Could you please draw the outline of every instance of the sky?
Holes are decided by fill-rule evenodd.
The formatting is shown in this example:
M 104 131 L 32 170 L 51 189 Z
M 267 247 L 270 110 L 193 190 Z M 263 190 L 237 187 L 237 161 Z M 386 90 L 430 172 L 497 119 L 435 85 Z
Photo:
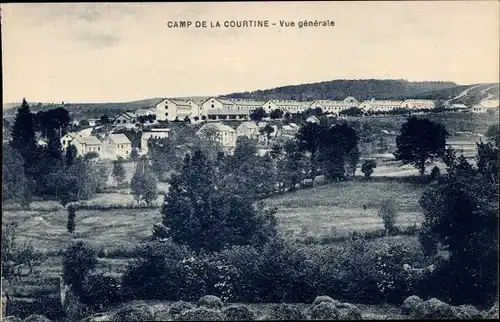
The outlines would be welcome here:
M 176 3 L 70 4 L 61 3 L 39 4 L 1 4 L 2 43 L 3 102 L 18 102 L 24 97 L 31 102 L 123 102 L 156 97 L 195 96 L 210 96 L 289 85 L 339 79 L 406 79 L 412 81 L 454 81 L 457 85 L 499 81 L 499 1 L 433 1 L 343 2 Z M 277 25 L 266 28 L 169 28 L 168 21 L 183 21 L 213 21 L 267 20 Z M 297 22 L 306 20 L 334 21 L 336 26 L 297 28 Z M 280 21 L 295 21 L 296 27 L 280 27 Z

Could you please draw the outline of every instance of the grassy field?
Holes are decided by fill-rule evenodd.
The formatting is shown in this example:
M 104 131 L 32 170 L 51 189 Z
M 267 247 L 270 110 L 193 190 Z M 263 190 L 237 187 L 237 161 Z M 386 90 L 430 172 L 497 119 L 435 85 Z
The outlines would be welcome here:
M 334 233 L 340 234 L 355 231 L 363 231 L 379 229 L 383 228 L 383 224 L 377 213 L 381 201 L 385 199 L 391 199 L 395 201 L 398 213 L 397 226 L 407 226 L 420 223 L 422 219 L 421 210 L 418 204 L 418 200 L 425 186 L 418 184 L 399 182 L 360 182 L 352 181 L 335 183 L 297 191 L 293 193 L 272 197 L 265 201 L 268 206 L 276 206 L 278 210 L 277 215 L 280 229 L 297 235 L 303 230 L 312 236 L 319 236 Z

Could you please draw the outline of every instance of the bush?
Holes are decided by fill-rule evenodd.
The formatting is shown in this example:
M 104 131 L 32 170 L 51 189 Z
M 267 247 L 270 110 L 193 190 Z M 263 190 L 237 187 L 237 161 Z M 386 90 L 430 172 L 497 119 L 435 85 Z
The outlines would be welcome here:
M 156 299 L 177 301 L 181 299 L 193 300 L 198 298 L 205 293 L 205 282 L 197 273 L 194 267 L 193 263 L 195 259 L 193 255 L 186 246 L 179 245 L 171 242 L 164 242 L 154 241 L 138 248 L 136 254 L 136 262 L 128 268 L 123 277 L 124 297 L 128 299 Z
M 13 316 L 7 316 L 4 321 L 7 322 L 23 322 L 23 320 L 21 318 Z
M 255 314 L 249 308 L 244 305 L 239 305 L 235 306 L 231 306 L 223 310 L 223 313 L 228 321 L 254 321 L 256 318 Z
M 87 245 L 82 241 L 78 241 L 69 245 L 63 257 L 63 278 L 66 284 L 70 286 L 75 295 L 79 297 L 82 293 L 84 279 L 96 266 L 98 261 L 96 251 L 91 247 Z
M 421 298 L 415 295 L 413 295 L 406 298 L 401 306 L 401 310 L 402 314 L 413 316 L 417 316 L 415 317 L 421 316 L 424 302 Z
M 316 297 L 312 305 L 312 307 L 313 307 L 320 304 L 325 302 L 335 304 L 333 305 L 337 305 L 341 303 L 340 302 L 328 296 L 319 296 L 317 297 Z
M 369 180 L 377 165 L 375 160 L 365 160 L 362 164 L 361 168 L 361 172 L 364 174 L 365 178 L 365 179 Z
M 293 306 L 286 304 L 280 304 L 272 307 L 266 319 L 269 320 L 303 320 L 306 318 L 305 317 L 299 309 Z
M 428 300 L 423 303 L 423 310 L 421 318 L 428 319 L 451 319 L 456 318 L 456 314 L 452 306 L 439 300 L 435 298 L 431 298 L 433 299 Z
M 221 310 L 223 306 L 223 302 L 222 301 L 219 297 L 212 295 L 205 295 L 198 300 L 197 305 L 199 307 L 205 307 L 205 308 L 217 310 Z
M 119 322 L 126 321 L 154 321 L 154 312 L 149 306 L 145 305 L 136 305 L 134 306 L 126 306 L 122 308 L 116 312 L 111 316 L 111 321 L 115 321 Z
M 488 319 L 498 319 L 499 317 L 499 307 L 498 303 L 495 303 L 495 304 L 487 313 L 485 317 Z
M 479 310 L 472 305 L 460 305 L 458 306 L 453 308 L 456 317 L 461 320 L 474 320 L 481 319 L 484 317 L 483 316 Z
M 197 308 L 183 312 L 176 320 L 179 321 L 225 321 L 224 316 L 218 311 L 209 309 L 202 307 Z
M 440 170 L 437 166 L 436 166 L 431 169 L 430 178 L 431 181 L 435 181 L 439 179 L 441 175 Z
M 23 322 L 51 322 L 51 320 L 42 315 L 36 314 L 32 314 L 23 320 Z
M 335 320 L 339 319 L 340 315 L 340 310 L 331 302 L 322 302 L 312 307 L 308 312 L 309 318 L 312 320 Z
M 169 310 L 169 313 L 174 319 L 184 312 L 189 310 L 194 309 L 194 306 L 187 302 L 183 301 L 178 301 L 174 303 L 173 303 Z
M 383 220 L 385 229 L 386 229 L 389 234 L 393 233 L 395 229 L 395 224 L 397 216 L 396 207 L 394 201 L 391 199 L 387 199 L 382 202 L 382 203 L 379 210 L 378 215 Z
M 101 275 L 90 275 L 85 278 L 83 289 L 83 293 L 80 299 L 82 303 L 89 306 L 96 311 L 103 311 L 108 308 L 113 304 L 118 303 L 122 298 L 120 286 L 120 281 L 114 277 Z
M 336 306 L 339 309 L 340 313 L 340 319 L 343 320 L 360 320 L 362 319 L 362 315 L 361 311 L 358 307 L 353 304 L 347 303 L 342 303 Z

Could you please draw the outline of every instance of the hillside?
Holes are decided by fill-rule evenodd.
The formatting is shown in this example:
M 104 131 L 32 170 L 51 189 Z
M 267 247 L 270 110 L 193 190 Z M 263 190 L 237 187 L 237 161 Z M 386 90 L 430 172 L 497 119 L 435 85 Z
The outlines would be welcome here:
M 380 99 L 397 99 L 413 97 L 419 97 L 425 93 L 453 88 L 459 86 L 452 82 L 410 82 L 406 80 L 385 80 L 369 79 L 367 80 L 337 80 L 306 84 L 285 86 L 266 90 L 259 90 L 251 92 L 235 93 L 223 95 L 227 97 L 262 100 L 277 99 L 293 99 L 303 101 L 318 99 L 324 99 L 341 100 L 348 96 L 352 96 L 359 100 L 364 100 L 373 98 Z
M 133 111 L 141 108 L 152 107 L 156 105 L 162 98 L 151 98 L 147 99 L 129 102 L 115 103 L 65 103 L 64 108 L 68 110 L 73 118 L 81 118 L 85 117 L 92 118 L 97 118 L 102 115 L 106 114 L 111 117 L 115 116 L 124 111 Z M 35 102 L 28 102 L 31 108 L 32 112 L 37 112 L 41 110 L 47 110 L 62 106 L 59 104 L 47 104 Z M 15 114 L 17 110 L 15 107 L 21 106 L 21 103 L 9 103 L 3 105 L 4 111 L 3 109 L 4 115 L 8 115 Z

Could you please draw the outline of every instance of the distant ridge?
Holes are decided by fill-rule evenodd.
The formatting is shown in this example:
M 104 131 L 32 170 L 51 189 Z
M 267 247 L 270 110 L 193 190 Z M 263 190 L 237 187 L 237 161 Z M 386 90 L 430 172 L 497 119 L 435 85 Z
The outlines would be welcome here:
M 379 99 L 391 99 L 414 98 L 429 92 L 453 88 L 459 86 L 453 82 L 411 82 L 402 79 L 386 80 L 373 79 L 353 80 L 349 80 L 341 79 L 314 83 L 284 86 L 265 90 L 258 90 L 250 92 L 242 92 L 227 94 L 222 96 L 234 98 L 242 98 L 259 100 L 280 99 L 292 99 L 302 101 L 306 101 L 318 99 L 322 99 L 341 100 L 348 96 L 352 96 L 361 101 L 372 98 Z

